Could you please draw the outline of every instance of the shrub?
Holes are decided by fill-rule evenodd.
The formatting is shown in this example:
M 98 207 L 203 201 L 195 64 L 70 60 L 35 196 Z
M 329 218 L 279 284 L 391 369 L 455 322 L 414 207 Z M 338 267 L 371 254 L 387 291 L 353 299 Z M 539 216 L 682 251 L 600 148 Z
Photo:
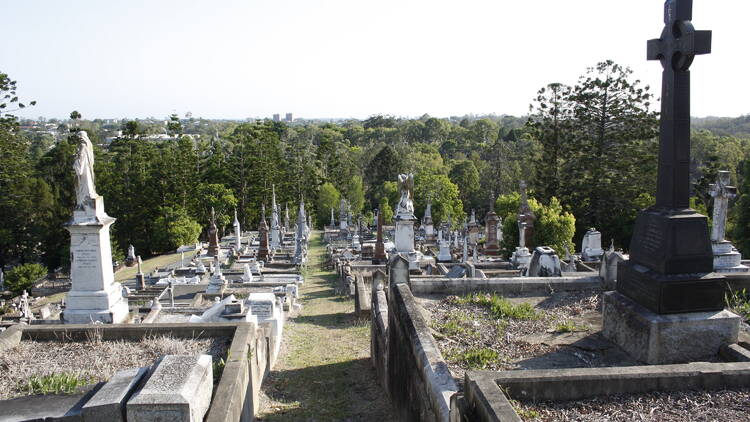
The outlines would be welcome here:
M 5 283 L 6 288 L 16 294 L 20 294 L 24 290 L 30 290 L 33 283 L 43 277 L 47 274 L 47 269 L 43 265 L 35 263 L 28 263 L 16 267 L 7 272 Z
M 78 376 L 78 375 L 66 373 L 56 373 L 45 376 L 32 375 L 23 387 L 21 388 L 31 394 L 71 394 L 76 392 L 80 386 L 84 386 L 91 381 L 87 378 Z

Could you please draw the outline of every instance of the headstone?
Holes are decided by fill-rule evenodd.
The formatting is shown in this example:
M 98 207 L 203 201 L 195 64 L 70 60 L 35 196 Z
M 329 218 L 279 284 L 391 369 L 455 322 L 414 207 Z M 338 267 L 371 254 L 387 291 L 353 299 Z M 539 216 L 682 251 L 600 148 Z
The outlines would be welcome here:
M 604 253 L 604 251 L 601 246 L 601 233 L 594 228 L 590 228 L 583 237 L 581 249 L 582 253 L 582 260 L 585 262 L 599 262 Z
M 249 264 L 245 263 L 243 267 L 244 267 L 244 272 L 242 277 L 242 281 L 246 283 L 254 281 L 253 280 L 253 275 Z
M 209 239 L 208 256 L 218 256 L 219 252 L 219 247 L 218 232 L 217 227 L 215 221 L 215 212 L 213 206 L 211 209 L 211 219 L 208 232 Z
M 133 267 L 136 263 L 136 257 L 134 248 L 133 244 L 128 246 L 128 251 L 127 256 L 125 260 L 125 265 L 128 267 Z
M 477 244 L 479 240 L 480 227 L 476 219 L 476 215 L 475 210 L 472 209 L 471 216 L 467 227 L 469 244 L 473 246 Z
M 269 240 L 268 227 L 266 223 L 265 216 L 265 205 L 263 205 L 262 208 L 261 218 L 258 230 L 259 234 L 259 240 L 258 259 L 266 262 L 270 262 L 271 258 L 271 253 L 269 249 Z
M 729 200 L 737 196 L 737 190 L 734 186 L 730 186 L 730 175 L 728 171 L 719 171 L 718 179 L 716 183 L 710 185 L 710 193 L 714 200 L 714 207 L 711 236 L 713 255 L 713 263 L 714 271 L 726 273 L 743 273 L 748 272 L 749 268 L 741 263 L 741 254 L 725 237 L 726 224 Z
M 284 232 L 288 232 L 290 228 L 290 221 L 288 203 L 286 203 L 285 206 L 284 224 L 283 228 Z
M 414 186 L 414 178 L 413 174 L 400 174 L 398 178 L 401 195 L 398 205 L 395 220 L 395 238 L 396 252 L 407 257 L 410 264 L 410 269 L 414 270 L 418 270 L 418 258 L 414 246 L 415 237 L 414 230 L 414 224 L 417 219 L 414 214 L 413 194 Z
M 94 180 L 94 157 L 93 146 L 85 131 L 79 131 L 79 145 L 74 165 L 76 176 L 76 204 L 71 221 L 65 225 L 71 236 L 70 252 L 71 278 L 72 286 L 66 297 L 66 308 L 62 315 L 63 321 L 67 323 L 90 323 L 96 321 L 107 323 L 120 323 L 127 319 L 129 312 L 127 301 L 122 297 L 120 284 L 114 282 L 109 230 L 115 219 L 107 215 L 104 209 L 103 198 L 96 194 Z
M 272 185 L 272 216 L 271 220 L 270 241 L 270 248 L 275 251 L 281 247 L 281 231 L 279 211 L 276 201 L 275 191 L 275 187 L 276 186 Z
M 525 244 L 526 237 L 525 235 L 526 227 L 526 223 L 519 221 L 519 245 L 514 252 L 511 257 L 511 262 L 514 268 L 521 270 L 522 274 L 524 274 L 528 268 L 531 261 L 532 256 Z
M 521 196 L 518 217 L 518 224 L 525 224 L 524 237 L 524 246 L 528 248 L 533 246 L 534 223 L 536 219 L 536 217 L 530 207 L 528 202 L 527 191 L 526 192 L 527 187 L 526 182 L 522 180 L 519 184 L 520 194 Z
M 140 255 L 138 256 L 137 257 L 137 265 L 136 284 L 138 289 L 141 290 L 145 289 L 145 275 L 142 271 L 142 260 Z
M 235 207 L 234 214 L 234 219 L 233 223 L 235 239 L 235 248 L 238 255 L 242 253 L 242 245 L 241 228 L 240 223 L 238 219 L 237 211 Z
M 298 265 L 304 264 L 306 261 L 306 254 L 307 234 L 305 229 L 306 225 L 305 209 L 303 200 L 301 200 L 299 206 L 297 224 L 297 230 L 295 234 L 295 248 L 294 263 Z
M 603 335 L 633 356 L 649 363 L 668 364 L 714 358 L 720 346 L 737 342 L 740 318 L 724 310 L 724 278 L 713 272 L 713 257 L 707 219 L 689 207 L 690 191 L 690 66 L 696 54 L 709 54 L 711 47 L 711 31 L 695 31 L 692 24 L 692 0 L 668 0 L 664 7 L 664 28 L 660 39 L 648 41 L 648 60 L 660 60 L 663 68 L 660 134 L 656 205 L 640 212 L 636 221 L 630 249 L 630 259 L 618 266 L 617 291 L 605 295 L 603 302 Z
M 422 226 L 424 230 L 425 234 L 425 240 L 428 242 L 435 242 L 435 233 L 433 221 L 431 213 L 431 200 L 429 200 L 426 207 L 424 216 L 422 222 Z
M 127 402 L 127 421 L 183 421 L 198 422 L 203 420 L 211 402 L 213 386 L 213 378 L 212 359 L 210 355 L 189 356 L 185 355 L 166 355 L 156 363 L 155 368 L 142 388 Z
M 437 258 L 438 262 L 452 262 L 452 256 L 450 248 L 450 240 L 441 240 L 439 243 L 439 250 Z
M 486 216 L 486 239 L 484 251 L 486 255 L 495 256 L 499 254 L 499 228 L 502 222 L 495 212 L 494 207 L 496 199 L 493 193 L 490 197 L 489 211 Z
M 330 225 L 333 229 L 335 226 L 335 221 L 334 212 L 334 208 L 331 208 L 331 216 Z
M 562 274 L 561 263 L 559 258 L 556 253 L 552 248 L 540 246 L 535 249 L 530 261 L 527 273 L 527 277 L 560 277 Z
M 347 204 L 346 200 L 342 198 L 340 202 L 340 210 L 339 219 L 340 227 L 339 227 L 341 231 L 348 231 L 347 205 Z
M 375 250 L 372 262 L 374 264 L 382 264 L 386 262 L 387 258 L 385 252 L 385 247 L 383 237 L 383 227 L 384 223 L 383 218 L 383 213 L 378 210 L 377 217 L 378 215 L 377 230 L 377 237 L 376 241 Z

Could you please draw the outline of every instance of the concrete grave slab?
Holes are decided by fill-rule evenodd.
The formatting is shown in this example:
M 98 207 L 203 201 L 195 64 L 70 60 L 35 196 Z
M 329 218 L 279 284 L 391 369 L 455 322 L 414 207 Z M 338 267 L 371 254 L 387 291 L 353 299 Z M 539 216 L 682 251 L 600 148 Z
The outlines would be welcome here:
M 213 387 L 212 358 L 208 355 L 191 356 L 181 355 L 166 355 L 158 361 L 152 373 L 144 386 L 127 404 L 127 419 L 131 421 L 173 421 L 196 422 L 202 421 L 210 405 Z

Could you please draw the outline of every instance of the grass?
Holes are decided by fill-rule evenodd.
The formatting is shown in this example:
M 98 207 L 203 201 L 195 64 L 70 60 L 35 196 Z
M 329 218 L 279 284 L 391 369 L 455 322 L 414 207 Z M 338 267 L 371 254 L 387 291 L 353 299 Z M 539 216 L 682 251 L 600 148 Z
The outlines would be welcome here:
M 740 315 L 746 322 L 750 322 L 750 293 L 745 289 L 734 291 L 725 295 L 725 301 L 729 309 L 733 312 Z
M 181 253 L 177 252 L 175 253 L 161 255 L 142 261 L 142 270 L 144 274 L 148 274 L 158 267 L 164 267 L 181 261 Z M 137 265 L 133 267 L 125 267 L 115 273 L 115 281 L 120 282 L 134 279 L 137 272 Z M 192 257 L 197 253 L 193 250 L 185 252 L 185 263 L 189 262 Z
M 302 270 L 306 281 L 300 288 L 300 297 L 303 307 L 299 316 L 288 320 L 284 328 L 284 345 L 275 366 L 261 387 L 264 394 L 257 420 L 268 421 L 312 420 L 316 421 L 377 420 L 387 421 L 394 420 L 388 401 L 378 385 L 369 359 L 370 351 L 370 321 L 355 318 L 353 300 L 348 297 L 339 297 L 334 291 L 336 276 L 334 272 L 323 270 L 321 265 L 325 258 L 325 249 L 320 232 L 314 232 L 308 250 L 308 263 Z
M 485 369 L 489 364 L 499 362 L 499 353 L 493 350 L 486 348 L 473 348 L 464 352 L 456 353 L 451 355 L 449 359 L 461 362 L 471 369 Z
M 39 394 L 73 394 L 81 387 L 86 385 L 92 382 L 90 378 L 70 373 L 57 373 L 53 374 L 40 376 L 38 375 L 32 375 L 20 389 L 32 395 Z
M 541 416 L 539 412 L 535 410 L 531 409 L 527 409 L 523 408 L 521 404 L 517 400 L 509 399 L 509 401 L 512 406 L 514 410 L 522 420 L 526 421 L 530 421 L 535 419 Z
M 579 325 L 570 320 L 566 320 L 556 324 L 553 328 L 556 333 L 565 333 L 580 332 L 589 331 L 590 327 L 587 325 Z
M 474 322 L 470 315 L 459 312 L 452 312 L 447 316 L 447 320 L 442 323 L 437 322 L 433 323 L 433 328 L 442 334 L 449 337 L 455 337 L 459 336 L 475 338 L 480 337 L 480 334 L 474 326 Z
M 458 299 L 459 304 L 474 304 L 489 308 L 490 312 L 497 318 L 504 319 L 534 320 L 540 317 L 539 313 L 534 309 L 533 305 L 526 303 L 514 304 L 507 299 L 496 294 L 480 294 L 474 293 Z

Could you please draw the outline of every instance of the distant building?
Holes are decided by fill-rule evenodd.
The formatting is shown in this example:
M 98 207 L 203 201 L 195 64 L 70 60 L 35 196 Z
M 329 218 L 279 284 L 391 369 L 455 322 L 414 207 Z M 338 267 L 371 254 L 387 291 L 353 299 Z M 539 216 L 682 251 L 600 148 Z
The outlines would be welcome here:
M 293 120 L 293 114 L 291 113 L 286 113 L 285 117 L 285 121 L 288 122 L 292 122 Z
M 280 114 L 273 114 L 273 121 L 278 122 L 280 121 Z

